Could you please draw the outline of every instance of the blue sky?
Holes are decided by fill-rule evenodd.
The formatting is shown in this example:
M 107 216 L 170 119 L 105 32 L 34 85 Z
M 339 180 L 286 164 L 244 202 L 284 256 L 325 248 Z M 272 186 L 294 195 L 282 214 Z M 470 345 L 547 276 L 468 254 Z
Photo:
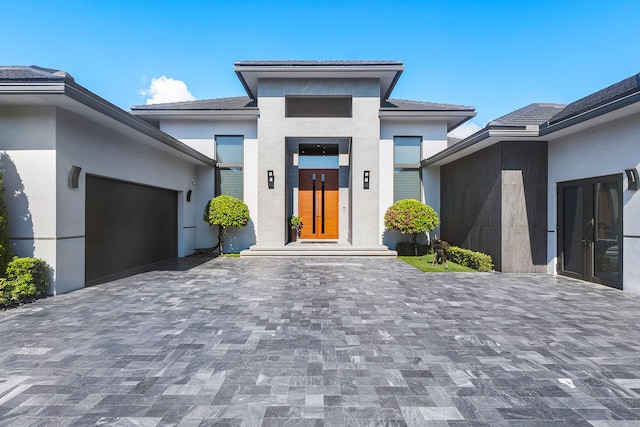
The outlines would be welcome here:
M 0 65 L 34 65 L 65 70 L 80 84 L 124 109 L 146 102 L 151 81 L 162 76 L 186 83 L 189 92 L 198 99 L 246 95 L 233 70 L 233 63 L 240 60 L 335 59 L 386 59 L 403 61 L 406 68 L 392 96 L 396 98 L 476 106 L 478 114 L 473 121 L 477 126 L 532 102 L 567 103 L 640 72 L 640 24 L 640 0 L 589 1 L 517 1 L 390 1 L 138 1 L 134 0 L 54 1 L 10 1 L 3 4 L 0 31 Z

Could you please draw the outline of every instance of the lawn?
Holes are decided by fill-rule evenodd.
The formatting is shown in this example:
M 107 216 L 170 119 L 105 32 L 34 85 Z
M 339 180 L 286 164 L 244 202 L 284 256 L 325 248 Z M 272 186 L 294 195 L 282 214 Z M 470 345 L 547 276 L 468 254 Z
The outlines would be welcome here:
M 432 267 L 433 254 L 428 254 L 423 256 L 398 256 L 399 259 L 425 272 L 476 272 L 477 270 L 448 261 L 449 269 L 445 269 L 444 265 L 438 264 Z

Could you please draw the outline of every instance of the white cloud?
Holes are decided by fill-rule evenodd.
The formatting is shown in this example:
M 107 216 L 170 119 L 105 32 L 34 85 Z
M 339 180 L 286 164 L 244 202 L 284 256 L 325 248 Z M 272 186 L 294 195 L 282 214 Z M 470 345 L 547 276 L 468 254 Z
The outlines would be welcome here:
M 482 126 L 472 122 L 467 122 L 452 131 L 447 136 L 460 139 L 463 139 L 469 136 L 482 129 Z
M 146 105 L 172 102 L 189 101 L 197 99 L 189 92 L 186 84 L 182 81 L 166 77 L 164 75 L 158 78 L 152 78 L 149 87 L 140 91 L 141 96 L 149 97 L 146 102 Z

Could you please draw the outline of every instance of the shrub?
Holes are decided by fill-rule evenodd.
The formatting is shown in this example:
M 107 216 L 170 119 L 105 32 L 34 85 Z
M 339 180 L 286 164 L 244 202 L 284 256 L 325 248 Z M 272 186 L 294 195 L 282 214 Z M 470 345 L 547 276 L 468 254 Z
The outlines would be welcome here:
M 45 294 L 48 290 L 49 283 L 48 278 L 48 267 L 45 261 L 37 258 L 20 258 L 16 257 L 8 264 L 6 272 L 6 278 L 0 279 L 0 305 L 4 305 L 17 304 L 39 298 Z
M 0 276 L 4 276 L 7 266 L 13 257 L 13 254 L 10 242 L 9 235 L 8 214 L 4 194 L 3 177 L 0 173 Z
M 466 249 L 454 246 L 450 246 L 447 252 L 447 256 L 450 261 L 481 271 L 492 271 L 494 266 L 492 262 L 491 256 L 480 252 L 476 252 Z
M 439 219 L 437 214 L 430 206 L 413 199 L 405 199 L 397 202 L 388 208 L 385 214 L 384 219 L 385 228 L 394 231 L 398 231 L 403 234 L 411 234 L 414 247 L 414 255 L 418 256 L 417 233 L 427 233 L 436 228 L 439 224 Z
M 415 248 L 412 242 L 397 242 L 395 248 L 399 256 L 415 256 Z M 417 244 L 417 256 L 420 256 L 428 254 L 432 252 L 432 250 L 429 244 Z
M 226 195 L 220 195 L 209 201 L 205 207 L 203 220 L 211 225 L 217 225 L 219 228 L 219 239 L 218 244 L 221 255 L 223 252 L 223 235 L 226 228 L 231 227 L 243 227 L 247 225 L 250 219 L 248 207 L 242 200 Z

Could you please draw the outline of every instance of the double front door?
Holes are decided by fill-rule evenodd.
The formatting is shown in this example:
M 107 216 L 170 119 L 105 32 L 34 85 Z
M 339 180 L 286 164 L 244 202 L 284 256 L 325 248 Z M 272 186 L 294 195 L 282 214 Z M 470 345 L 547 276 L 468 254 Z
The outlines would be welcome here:
M 614 175 L 560 183 L 558 183 L 558 269 L 561 274 L 622 289 L 622 175 Z
M 300 239 L 338 239 L 338 222 L 339 210 L 338 206 L 339 196 L 339 169 L 299 169 L 298 214 L 302 219 L 303 223 Z

